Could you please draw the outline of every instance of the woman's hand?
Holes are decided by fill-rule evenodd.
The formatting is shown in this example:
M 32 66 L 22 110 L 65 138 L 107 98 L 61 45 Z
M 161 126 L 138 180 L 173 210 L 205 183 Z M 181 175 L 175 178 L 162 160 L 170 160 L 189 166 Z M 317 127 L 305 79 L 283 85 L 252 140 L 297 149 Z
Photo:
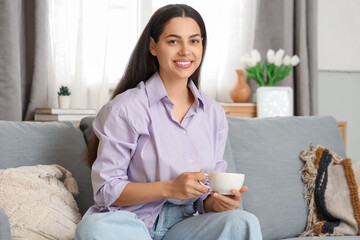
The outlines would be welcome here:
M 204 171 L 200 171 L 202 172 L 185 172 L 181 174 L 175 179 L 172 180 L 168 183 L 170 183 L 168 187 L 168 198 L 173 198 L 178 200 L 182 200 L 192 198 L 198 197 L 208 192 L 208 188 L 205 187 L 199 184 L 198 181 L 206 182 L 206 176 L 204 175 Z
M 240 205 L 241 197 L 242 199 L 241 194 L 247 191 L 248 187 L 247 186 L 243 186 L 240 190 L 240 191 L 233 189 L 232 192 L 233 195 L 223 195 L 216 192 L 212 191 L 210 196 L 204 201 L 204 207 L 207 212 L 221 212 L 235 209 L 239 207 Z

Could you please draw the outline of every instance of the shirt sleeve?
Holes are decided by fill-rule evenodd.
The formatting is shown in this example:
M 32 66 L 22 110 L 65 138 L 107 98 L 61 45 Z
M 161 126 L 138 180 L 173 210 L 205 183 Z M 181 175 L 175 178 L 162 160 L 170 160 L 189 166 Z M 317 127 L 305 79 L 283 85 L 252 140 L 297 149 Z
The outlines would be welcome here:
M 227 140 L 228 130 L 228 123 L 226 117 L 226 115 L 224 111 L 222 111 L 222 116 L 217 133 L 217 145 L 216 158 L 216 162 L 213 171 L 216 172 L 225 172 L 227 167 L 227 163 L 223 159 L 225 149 Z M 200 215 L 201 214 L 206 213 L 203 202 L 208 196 L 210 194 L 210 190 L 208 193 L 201 196 L 195 203 L 196 208 Z
M 223 109 L 221 109 L 223 114 L 222 115 L 222 120 L 221 120 L 219 129 L 217 135 L 217 143 L 218 141 L 217 148 L 217 154 L 216 158 L 217 160 L 214 168 L 214 172 L 225 172 L 227 168 L 227 162 L 223 159 L 226 145 L 227 141 L 228 131 L 228 124 L 225 112 Z
M 134 127 L 129 122 L 127 118 L 117 110 L 106 104 L 99 112 L 93 123 L 94 132 L 99 139 L 99 143 L 97 157 L 92 167 L 91 175 L 95 202 L 97 206 L 108 208 L 115 202 L 122 192 L 125 187 L 129 182 L 127 172 L 130 160 L 133 155 L 137 145 L 138 134 Z

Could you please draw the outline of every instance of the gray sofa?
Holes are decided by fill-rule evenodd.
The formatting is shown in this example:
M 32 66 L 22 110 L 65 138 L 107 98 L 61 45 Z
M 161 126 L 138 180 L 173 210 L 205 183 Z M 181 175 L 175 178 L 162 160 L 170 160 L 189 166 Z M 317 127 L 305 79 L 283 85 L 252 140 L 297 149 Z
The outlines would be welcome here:
M 245 183 L 250 189 L 243 195 L 242 208 L 256 215 L 260 222 L 264 239 L 298 239 L 299 234 L 304 231 L 307 219 L 307 205 L 302 195 L 303 187 L 300 171 L 304 164 L 299 158 L 299 153 L 310 145 L 322 145 L 332 150 L 342 157 L 346 157 L 345 150 L 335 118 L 327 116 L 315 116 L 313 117 L 293 117 L 261 119 L 257 118 L 228 118 L 229 128 L 229 134 L 224 157 L 228 164 L 228 172 L 240 172 L 246 174 Z M 79 195 L 75 198 L 82 215 L 92 203 L 92 190 L 89 169 L 83 161 L 87 141 L 91 134 L 91 128 L 92 118 L 85 118 L 79 126 L 71 122 L 49 122 L 45 123 L 31 122 L 18 122 L 0 121 L 0 168 L 16 167 L 26 165 L 49 164 L 57 163 L 71 171 L 79 186 Z M 0 210 L 0 239 L 9 239 L 10 231 L 7 216 Z M 360 240 L 360 236 L 345 236 L 343 237 L 332 237 L 328 239 Z

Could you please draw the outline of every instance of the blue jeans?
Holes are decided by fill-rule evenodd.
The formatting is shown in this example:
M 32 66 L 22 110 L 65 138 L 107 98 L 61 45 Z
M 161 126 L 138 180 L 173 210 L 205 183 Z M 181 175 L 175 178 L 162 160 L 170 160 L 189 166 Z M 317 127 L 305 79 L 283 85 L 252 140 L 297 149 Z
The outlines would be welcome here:
M 84 240 L 99 239 L 110 240 L 121 239 L 148 240 L 152 239 L 157 240 L 181 240 L 214 239 L 235 240 L 242 239 L 261 240 L 262 238 L 260 226 L 257 218 L 253 215 L 245 211 L 239 210 L 235 210 L 217 213 L 208 213 L 194 216 L 196 211 L 193 205 L 178 206 L 167 202 L 164 206 L 155 223 L 150 233 L 143 222 L 137 218 L 135 214 L 125 211 L 101 213 L 91 215 L 83 219 L 79 224 L 76 230 L 75 240 Z

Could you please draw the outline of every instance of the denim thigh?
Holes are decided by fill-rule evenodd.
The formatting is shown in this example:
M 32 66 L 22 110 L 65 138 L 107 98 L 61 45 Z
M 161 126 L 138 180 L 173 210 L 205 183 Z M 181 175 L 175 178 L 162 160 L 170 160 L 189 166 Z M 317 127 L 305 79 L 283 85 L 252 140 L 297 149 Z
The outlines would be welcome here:
M 132 240 L 136 240 L 140 239 L 149 240 L 151 239 L 149 232 L 144 222 L 137 218 L 136 214 L 126 211 L 115 211 L 117 212 L 112 212 L 96 213 L 88 216 L 81 220 L 76 229 L 75 236 L 75 240 L 91 240 L 95 239 L 102 240 L 117 240 L 121 239 Z
M 196 212 L 195 206 L 193 204 L 189 205 L 176 205 L 169 202 L 164 203 L 164 204 L 162 209 L 152 229 L 151 233 L 151 237 L 155 240 L 159 240 L 163 239 L 167 232 L 176 224 L 188 218 L 193 216 Z
M 206 213 L 188 218 L 174 225 L 165 235 L 164 240 L 201 240 L 205 239 L 210 240 L 230 240 L 234 239 L 239 240 L 262 240 L 262 235 L 259 222 L 255 215 L 242 210 L 233 210 L 229 211 L 214 213 Z

